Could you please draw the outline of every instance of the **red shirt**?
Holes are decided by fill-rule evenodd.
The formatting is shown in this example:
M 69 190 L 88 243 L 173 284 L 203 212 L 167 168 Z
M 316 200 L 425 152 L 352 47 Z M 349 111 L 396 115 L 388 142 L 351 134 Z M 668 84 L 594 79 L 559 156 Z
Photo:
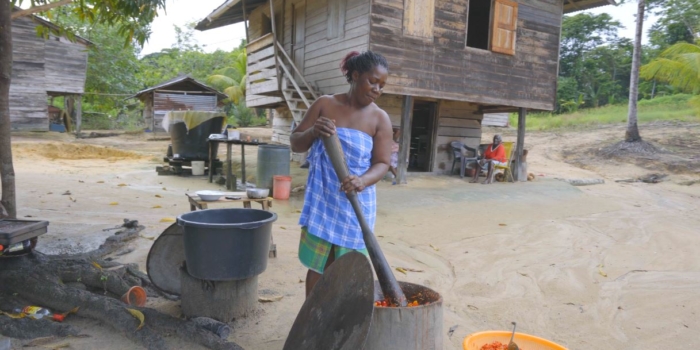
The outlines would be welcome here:
M 505 150 L 502 144 L 498 145 L 495 150 L 492 149 L 493 145 L 493 143 L 486 148 L 484 156 L 485 156 L 485 159 L 492 159 L 504 163 L 506 162 L 505 151 Z

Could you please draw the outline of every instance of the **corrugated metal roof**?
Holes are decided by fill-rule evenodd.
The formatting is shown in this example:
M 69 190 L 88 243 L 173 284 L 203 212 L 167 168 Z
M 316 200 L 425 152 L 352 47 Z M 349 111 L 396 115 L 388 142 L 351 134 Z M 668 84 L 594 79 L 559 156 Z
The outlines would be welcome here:
M 244 22 L 243 13 L 243 1 L 245 1 L 248 16 L 252 10 L 268 2 L 265 0 L 226 0 L 224 3 L 215 9 L 204 19 L 199 22 L 195 28 L 198 30 L 203 31 L 241 22 Z
M 564 0 L 564 14 L 591 9 L 608 5 L 616 6 L 618 4 L 613 0 Z
M 195 28 L 196 30 L 204 31 L 244 21 L 243 14 L 242 2 L 245 1 L 248 16 L 251 11 L 261 5 L 268 2 L 264 0 L 226 0 L 224 3 L 215 9 L 204 19 L 199 22 Z M 585 10 L 608 5 L 616 5 L 615 0 L 564 0 L 564 14 Z
M 217 104 L 217 99 L 215 95 L 204 95 L 200 94 L 196 95 L 190 95 L 174 93 L 164 93 L 156 92 L 154 100 L 154 111 L 170 111 L 187 110 L 208 111 L 212 111 L 216 110 Z
M 127 98 L 140 98 L 143 94 L 151 92 L 157 90 L 161 90 L 173 85 L 183 83 L 190 83 L 196 86 L 202 90 L 199 91 L 207 91 L 213 93 L 217 95 L 219 99 L 224 99 L 228 97 L 226 95 L 211 87 L 205 84 L 200 82 L 193 78 L 188 75 L 183 75 L 185 76 L 180 76 L 167 81 L 149 88 L 140 91 L 133 95 Z

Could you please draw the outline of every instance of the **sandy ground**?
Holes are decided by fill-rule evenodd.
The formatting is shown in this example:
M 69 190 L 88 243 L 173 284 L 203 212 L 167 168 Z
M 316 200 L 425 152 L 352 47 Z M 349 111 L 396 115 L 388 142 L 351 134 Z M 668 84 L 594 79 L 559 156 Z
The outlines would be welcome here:
M 378 186 L 378 217 L 375 231 L 391 265 L 423 270 L 404 275 L 396 271 L 398 279 L 430 286 L 444 296 L 445 349 L 460 349 L 464 336 L 477 331 L 507 329 L 511 321 L 518 321 L 519 331 L 547 338 L 573 349 L 683 349 L 699 347 L 700 285 L 700 184 L 689 185 L 700 178 L 698 171 L 675 171 L 661 184 L 617 183 L 613 180 L 632 178 L 661 170 L 657 164 L 592 159 L 584 164 L 575 155 L 611 142 L 624 135 L 620 126 L 590 130 L 527 134 L 529 171 L 537 175 L 535 182 L 490 185 L 470 184 L 456 176 L 411 175 L 408 186 L 395 186 L 383 181 Z M 189 210 L 184 192 L 222 188 L 199 177 L 158 176 L 154 168 L 161 163 L 168 142 L 148 140 L 145 134 L 75 141 L 65 134 L 17 134 L 13 138 L 18 191 L 19 216 L 50 220 L 49 233 L 40 239 L 39 249 L 48 253 L 94 249 L 111 233 L 101 230 L 120 224 L 123 218 L 137 219 L 148 228 L 131 244 L 135 251 L 119 258 L 123 263 L 137 262 L 143 271 L 149 248 L 174 217 Z M 279 253 L 259 279 L 260 292 L 284 295 L 282 301 L 260 304 L 255 315 L 234 322 L 231 338 L 247 349 L 281 349 L 303 299 L 305 270 L 296 258 L 299 235 L 298 218 L 302 203 L 301 192 L 288 201 L 274 201 L 273 210 L 280 216 L 272 231 Z M 72 349 L 133 349 L 134 344 L 107 326 L 75 317 L 66 321 L 83 329 L 91 338 L 66 340 Z M 698 125 L 666 124 L 641 129 L 648 140 L 678 144 L 678 140 L 697 140 L 700 135 Z M 178 316 L 180 303 L 149 297 L 149 305 Z M 576 188 L 556 178 L 578 179 L 603 178 L 606 184 Z M 254 176 L 257 150 L 249 146 L 246 153 L 249 176 Z M 304 171 L 292 164 L 295 185 L 304 183 Z M 193 349 L 197 347 L 170 340 L 173 349 Z M 514 130 L 499 130 L 506 141 L 515 140 Z M 683 154 L 697 170 L 698 154 Z M 270 130 L 256 129 L 249 132 L 264 138 Z M 486 130 L 484 141 L 496 131 Z

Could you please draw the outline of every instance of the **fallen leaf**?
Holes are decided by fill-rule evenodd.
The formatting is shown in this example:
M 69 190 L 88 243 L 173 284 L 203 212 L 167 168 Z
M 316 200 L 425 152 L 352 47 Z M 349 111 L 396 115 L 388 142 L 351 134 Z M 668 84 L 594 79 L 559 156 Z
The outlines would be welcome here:
M 165 191 L 167 191 L 167 188 L 165 187 L 161 188 Z
M 82 180 L 78 180 L 79 183 L 84 183 L 84 181 Z
M 281 296 L 264 297 L 260 296 L 258 299 L 259 302 L 265 303 L 272 302 L 276 302 L 282 300 L 283 296 L 279 295 Z
M 155 205 L 151 208 L 154 209 L 158 209 L 163 207 L 159 205 Z
M 79 311 L 80 307 L 76 307 L 62 314 L 61 315 L 65 317 L 69 315 L 70 314 L 75 314 Z
M 605 277 L 609 276 L 602 270 L 603 266 L 604 265 L 599 265 L 599 269 L 598 273 L 602 276 Z
M 478 307 L 471 305 L 467 305 L 468 308 L 472 310 L 479 310 Z
M 96 262 L 94 261 L 91 262 L 92 265 L 100 270 L 103 270 L 102 266 Z
M 298 283 L 304 283 L 305 281 L 301 279 L 300 278 Z
M 528 274 L 519 272 L 517 273 L 521 275 L 521 276 L 528 277 Z
M 144 238 L 149 240 L 153 240 L 156 238 L 154 237 L 149 237 L 142 235 L 141 235 L 138 237 Z
M 48 337 L 43 337 L 34 339 L 26 344 L 22 347 L 35 347 L 45 345 L 53 342 L 61 338 L 54 336 L 50 336 Z
M 507 224 L 501 223 L 500 222 L 499 226 L 507 226 Z
M 110 202 L 109 205 L 114 206 L 120 204 L 117 202 Z
M 397 267 L 396 270 L 406 275 L 407 275 L 406 271 L 405 269 L 401 267 Z
M 286 230 L 286 227 L 282 226 L 280 226 L 280 229 Z
M 439 251 L 439 249 L 433 245 L 431 243 L 430 246 L 431 247 L 436 251 Z
M 97 181 L 97 183 L 102 184 L 100 183 L 104 183 L 104 181 Z
M 175 218 L 167 217 L 169 218 L 162 218 L 160 221 L 160 222 L 165 223 L 170 222 L 174 222 L 176 221 Z
M 384 236 L 382 235 L 377 235 L 378 238 L 384 238 Z
M 8 313 L 1 311 L 0 310 L 0 314 L 5 315 L 11 318 L 16 319 L 24 318 L 26 316 L 22 313 L 15 314 L 13 313 Z
M 424 270 L 420 270 L 411 268 L 403 268 L 406 270 L 412 272 L 424 272 Z
M 138 331 L 139 330 L 143 327 L 145 322 L 145 318 L 142 312 L 138 311 L 139 310 L 131 309 L 127 308 L 127 312 L 128 310 L 131 314 L 133 316 L 139 320 L 141 322 L 140 323 L 136 330 Z
M 31 215 L 25 215 L 25 217 L 34 217 Z
M 74 202 L 77 202 L 77 199 L 73 199 L 70 195 L 69 197 L 69 201 L 70 200 Z
M 71 192 L 70 191 L 66 191 L 61 195 L 71 195 Z
M 47 192 L 47 195 L 53 194 L 53 192 Z
M 154 196 L 157 198 L 162 198 L 162 196 L 157 194 Z
M 301 211 L 300 210 L 296 210 L 295 213 L 301 213 Z
M 460 326 L 459 325 L 455 325 L 451 327 L 450 327 L 448 332 L 448 336 L 451 337 L 456 329 Z
M 123 183 L 121 183 L 116 186 L 123 187 L 128 185 L 124 183 Z
M 61 344 L 54 345 L 48 346 L 44 346 L 48 348 L 49 348 L 53 350 L 59 349 L 68 348 L 70 347 L 70 343 L 63 343 Z

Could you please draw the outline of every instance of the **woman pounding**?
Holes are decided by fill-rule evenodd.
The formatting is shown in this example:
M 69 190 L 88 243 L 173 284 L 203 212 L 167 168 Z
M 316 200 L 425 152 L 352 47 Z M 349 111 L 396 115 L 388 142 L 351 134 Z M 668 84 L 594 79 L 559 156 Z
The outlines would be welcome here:
M 391 156 L 392 128 L 389 116 L 374 103 L 381 94 L 388 76 L 388 63 L 382 55 L 369 51 L 361 53 L 351 52 L 341 61 L 341 70 L 350 85 L 348 92 L 320 97 L 310 107 L 301 123 L 295 128 L 290 138 L 292 151 L 299 153 L 308 152 L 309 170 L 303 209 L 299 221 L 302 226 L 299 253 L 300 262 L 309 269 L 306 280 L 306 293 L 307 297 L 325 270 L 334 260 L 351 251 L 356 251 L 368 255 L 359 224 L 351 205 L 343 192 L 356 191 L 368 224 L 373 229 L 376 217 L 376 196 L 375 185 L 388 171 Z M 350 175 L 341 181 L 337 176 L 323 144 L 322 138 L 337 134 L 347 161 Z

